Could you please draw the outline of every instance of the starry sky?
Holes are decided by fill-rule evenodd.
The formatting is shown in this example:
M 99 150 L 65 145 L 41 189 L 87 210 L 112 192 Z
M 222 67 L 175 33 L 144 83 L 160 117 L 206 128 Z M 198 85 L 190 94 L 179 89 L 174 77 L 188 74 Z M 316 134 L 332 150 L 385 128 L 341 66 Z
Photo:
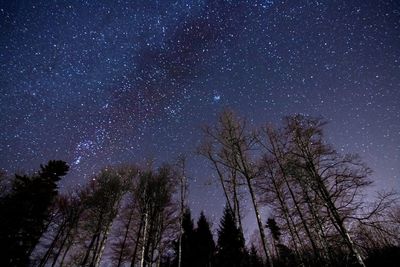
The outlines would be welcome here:
M 205 161 L 193 154 L 202 137 L 200 126 L 215 122 L 218 113 L 227 106 L 247 117 L 255 127 L 267 121 L 278 123 L 283 116 L 298 113 L 323 117 L 330 122 L 326 129 L 327 139 L 341 152 L 358 153 L 374 171 L 372 178 L 378 188 L 400 188 L 400 3 L 396 1 L 359 0 L 349 1 L 273 1 L 209 0 L 187 1 L 101 1 L 20 1 L 2 0 L 0 6 L 0 167 L 8 172 L 36 170 L 40 164 L 52 159 L 63 159 L 71 165 L 71 171 L 61 184 L 62 188 L 83 183 L 95 172 L 104 166 L 153 158 L 156 162 L 173 161 L 181 152 L 188 155 L 190 202 L 196 215 L 202 208 L 211 216 L 218 215 L 224 203 L 220 189 L 213 182 L 213 174 Z

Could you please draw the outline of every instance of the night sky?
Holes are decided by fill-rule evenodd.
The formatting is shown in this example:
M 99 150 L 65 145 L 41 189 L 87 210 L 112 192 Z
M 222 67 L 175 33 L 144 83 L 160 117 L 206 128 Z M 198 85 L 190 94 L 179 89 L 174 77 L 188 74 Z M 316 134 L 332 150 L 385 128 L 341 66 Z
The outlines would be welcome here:
M 213 180 L 212 171 L 204 160 L 193 153 L 201 140 L 200 126 L 214 123 L 219 112 L 227 106 L 248 118 L 255 127 L 267 121 L 279 123 L 283 116 L 298 113 L 323 117 L 330 122 L 326 129 L 327 139 L 341 152 L 358 153 L 374 171 L 371 179 L 376 181 L 377 188 L 400 189 L 400 1 L 310 1 L 49 1 L 4 1 L 0 1 L 0 167 L 9 173 L 37 170 L 39 165 L 51 159 L 62 159 L 70 164 L 71 170 L 60 186 L 66 188 L 83 183 L 104 166 L 129 162 L 143 162 L 145 158 L 154 158 L 156 162 L 174 161 L 180 153 L 187 153 L 190 185 L 190 201 L 195 217 L 202 208 L 210 216 L 218 218 L 224 202 L 220 189 Z

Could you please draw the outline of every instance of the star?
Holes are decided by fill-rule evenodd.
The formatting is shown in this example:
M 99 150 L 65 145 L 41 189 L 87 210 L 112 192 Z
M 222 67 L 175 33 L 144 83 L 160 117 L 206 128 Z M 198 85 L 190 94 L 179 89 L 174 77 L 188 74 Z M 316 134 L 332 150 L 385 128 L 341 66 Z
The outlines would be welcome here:
M 215 173 L 207 164 L 192 155 L 202 138 L 201 125 L 214 125 L 221 110 L 228 107 L 247 119 L 254 127 L 268 123 L 279 123 L 286 115 L 301 114 L 326 118 L 326 133 L 329 143 L 343 153 L 358 153 L 374 172 L 372 178 L 378 188 L 400 188 L 400 71 L 400 41 L 397 1 L 215 1 L 78 1 L 68 4 L 42 0 L 34 5 L 17 5 L 12 1 L 5 1 L 0 10 L 0 80 L 1 84 L 0 105 L 2 130 L 0 134 L 0 168 L 11 174 L 19 170 L 33 170 L 49 159 L 64 159 L 75 168 L 60 183 L 64 189 L 86 183 L 92 175 L 106 166 L 143 161 L 147 157 L 156 157 L 158 162 L 169 162 L 182 153 L 190 153 L 188 172 L 193 178 L 189 184 L 193 214 L 206 210 L 216 218 L 220 217 L 224 200 L 217 184 L 204 186 Z

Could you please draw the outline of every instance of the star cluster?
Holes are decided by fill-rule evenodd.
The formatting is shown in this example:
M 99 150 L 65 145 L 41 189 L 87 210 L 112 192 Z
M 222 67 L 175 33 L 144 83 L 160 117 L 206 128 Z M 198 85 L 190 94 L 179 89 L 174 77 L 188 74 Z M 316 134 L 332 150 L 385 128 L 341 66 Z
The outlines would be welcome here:
M 194 209 L 214 210 L 213 203 L 217 200 L 223 202 L 218 188 L 208 185 L 213 175 L 204 161 L 192 154 L 201 139 L 200 125 L 213 123 L 219 111 L 228 106 L 250 119 L 255 126 L 266 121 L 278 122 L 283 116 L 298 113 L 325 117 L 330 123 L 327 129 L 328 140 L 341 152 L 359 153 L 375 172 L 373 178 L 379 187 L 400 188 L 400 5 L 395 1 L 214 1 L 121 1 L 9 1 L 0 4 L 0 108 L 1 116 L 0 167 L 10 173 L 20 170 L 31 170 L 50 159 L 64 159 L 71 165 L 71 172 L 63 183 L 63 187 L 85 182 L 94 172 L 107 165 L 138 161 L 148 157 L 160 162 L 173 160 L 181 153 L 189 154 L 190 196 Z

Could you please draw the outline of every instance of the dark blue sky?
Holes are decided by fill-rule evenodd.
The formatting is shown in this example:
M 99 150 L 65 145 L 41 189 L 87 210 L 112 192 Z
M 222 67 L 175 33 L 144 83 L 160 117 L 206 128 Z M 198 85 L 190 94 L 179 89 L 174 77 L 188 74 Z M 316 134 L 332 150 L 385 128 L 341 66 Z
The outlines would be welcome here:
M 190 198 L 196 214 L 203 208 L 210 216 L 219 213 L 224 202 L 218 188 L 209 184 L 212 179 L 207 163 L 191 154 L 201 139 L 200 125 L 215 122 L 216 114 L 228 105 L 257 125 L 267 121 L 278 122 L 283 116 L 298 113 L 325 117 L 330 123 L 325 131 L 330 141 L 340 152 L 358 153 L 375 172 L 371 177 L 380 188 L 400 188 L 400 3 L 395 1 L 128 1 L 0 1 L 0 124 L 0 167 L 11 173 L 20 170 L 33 170 L 50 159 L 63 159 L 71 165 L 71 171 L 62 184 L 68 186 L 85 182 L 92 173 L 107 165 L 140 161 L 147 157 L 154 157 L 158 162 L 174 160 L 180 153 L 189 153 Z

